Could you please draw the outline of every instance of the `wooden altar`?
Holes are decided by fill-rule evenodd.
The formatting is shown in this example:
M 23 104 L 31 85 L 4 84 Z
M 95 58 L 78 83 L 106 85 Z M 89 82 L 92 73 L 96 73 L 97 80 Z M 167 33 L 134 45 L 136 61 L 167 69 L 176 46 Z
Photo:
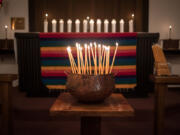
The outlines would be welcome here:
M 40 44 L 39 33 L 15 33 L 15 36 L 17 40 L 18 59 L 19 79 L 19 87 L 21 91 L 26 91 L 28 96 L 49 96 L 56 95 L 60 92 L 58 91 L 54 91 L 53 93 L 49 93 L 49 90 L 42 84 L 41 79 L 40 58 Z M 137 54 L 136 57 L 136 74 L 137 86 L 133 91 L 127 92 L 128 91 L 122 89 L 120 92 L 126 92 L 134 96 L 146 96 L 149 91 L 152 90 L 152 86 L 149 80 L 149 75 L 153 73 L 153 67 L 154 61 L 153 59 L 152 48 L 151 48 L 153 44 L 158 42 L 159 38 L 159 33 L 137 33 L 137 43 L 136 50 Z

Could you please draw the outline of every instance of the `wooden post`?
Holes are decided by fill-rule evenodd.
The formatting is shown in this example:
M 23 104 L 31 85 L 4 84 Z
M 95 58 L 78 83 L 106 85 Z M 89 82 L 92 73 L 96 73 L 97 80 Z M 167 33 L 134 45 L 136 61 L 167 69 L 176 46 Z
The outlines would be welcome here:
M 81 135 L 100 135 L 101 133 L 101 117 L 82 117 L 81 120 Z
M 1 130 L 0 132 L 2 132 L 2 134 L 3 135 L 12 135 L 13 133 L 13 120 L 12 115 L 13 117 L 12 112 L 13 112 L 12 109 L 12 81 L 16 79 L 18 77 L 15 75 L 0 75 L 0 82 L 1 90 L 0 88 L 2 95 L 1 94 L 2 102 L 2 131 Z
M 162 84 L 156 83 L 155 86 L 155 107 L 154 122 L 154 134 L 157 135 L 164 135 L 163 129 L 164 127 L 164 116 L 165 100 L 165 93 L 167 90 L 167 86 L 166 84 Z

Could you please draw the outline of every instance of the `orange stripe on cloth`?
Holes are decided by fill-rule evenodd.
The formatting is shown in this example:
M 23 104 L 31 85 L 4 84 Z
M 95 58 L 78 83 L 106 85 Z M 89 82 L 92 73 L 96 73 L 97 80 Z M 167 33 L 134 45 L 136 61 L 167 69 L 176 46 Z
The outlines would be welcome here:
M 119 84 L 114 86 L 116 87 L 114 88 L 132 88 L 136 87 L 136 84 Z M 45 86 L 49 89 L 62 89 L 62 90 L 66 89 L 66 85 L 47 85 Z
M 71 70 L 71 67 L 69 66 L 42 66 L 41 69 L 42 71 L 53 70 L 63 70 L 68 71 L 66 70 Z M 131 65 L 125 66 L 127 65 L 123 66 L 113 66 L 113 69 L 136 69 L 136 65 Z M 94 69 L 94 67 L 91 68 Z
M 136 87 L 136 84 L 117 84 L 116 83 L 115 88 L 132 88 Z
M 41 47 L 40 50 L 43 51 L 67 51 L 67 47 Z M 136 49 L 136 46 L 134 45 L 130 46 L 118 46 L 118 50 L 132 50 Z M 116 47 L 115 46 L 111 46 L 111 50 L 115 50 Z M 76 47 L 71 47 L 71 50 L 74 51 L 76 50 Z
M 62 90 L 66 89 L 66 85 L 47 85 L 45 86 L 49 89 L 64 89 Z

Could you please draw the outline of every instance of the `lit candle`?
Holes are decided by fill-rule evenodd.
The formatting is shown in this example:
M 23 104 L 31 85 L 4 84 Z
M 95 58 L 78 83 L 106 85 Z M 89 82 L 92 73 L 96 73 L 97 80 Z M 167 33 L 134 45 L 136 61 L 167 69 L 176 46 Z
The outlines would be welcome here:
M 110 74 L 112 71 L 112 69 L 114 64 L 115 58 L 117 51 L 118 47 L 118 43 L 116 43 L 116 47 L 113 58 L 110 70 Z
M 98 56 L 99 68 L 99 74 L 101 74 L 101 44 L 98 44 Z
M 87 71 L 88 74 L 88 65 L 87 52 L 87 44 L 84 44 L 85 52 L 85 75 Z
M 76 32 L 80 32 L 80 20 L 78 19 L 76 19 L 75 24 L 76 28 L 75 26 Z
M 92 18 L 89 23 L 90 23 L 90 32 L 94 32 L 94 20 Z
M 46 12 L 45 16 L 44 25 L 44 32 L 48 32 L 48 21 L 47 17 L 48 19 L 48 14 Z
M 130 15 L 132 16 L 132 20 L 134 20 L 134 14 Z
M 79 46 L 80 53 L 81 65 L 81 70 L 83 74 L 84 72 L 84 64 L 83 55 L 83 51 L 82 47 Z
M 72 32 L 72 20 L 70 19 L 68 19 L 67 24 L 67 32 Z
M 52 21 L 52 32 L 56 32 L 56 26 L 57 22 L 54 18 Z
M 103 56 L 102 54 L 103 60 L 103 65 L 101 74 L 104 74 L 105 65 L 106 53 L 106 46 L 103 45 Z
M 133 19 L 129 20 L 129 32 L 133 32 L 134 30 L 133 26 L 134 28 L 133 24 L 133 20 L 131 20 Z
M 5 30 L 5 39 L 7 39 L 7 34 L 8 26 L 6 25 L 4 26 Z
M 120 21 L 120 32 L 124 32 L 124 20 L 122 18 Z
M 88 46 L 88 51 L 89 63 L 89 68 L 90 72 L 89 72 L 91 76 L 92 71 L 91 68 L 91 55 L 90 50 L 90 46 Z
M 59 32 L 64 32 L 64 23 L 63 19 L 60 19 L 59 24 Z
M 108 26 L 109 22 L 106 18 L 104 21 L 104 32 L 107 33 L 108 31 Z
M 95 58 L 93 48 L 92 43 L 90 43 L 90 47 L 92 54 L 94 64 L 94 68 L 95 66 Z M 95 68 L 94 69 L 94 75 L 95 73 Z
M 84 20 L 83 21 L 83 32 L 87 32 L 87 31 L 88 27 L 87 29 L 88 25 L 88 21 L 86 19 Z
M 97 42 L 94 42 L 95 52 L 95 75 L 97 75 L 97 54 L 96 47 L 97 49 L 96 43 Z
M 112 32 L 115 33 L 116 31 L 116 20 L 114 18 L 111 22 L 112 28 Z
M 97 32 L 101 32 L 101 20 L 99 19 L 97 19 Z
M 169 39 L 171 39 L 172 26 L 170 24 L 169 29 Z
M 78 68 L 78 74 L 81 74 L 80 65 L 80 60 L 79 47 L 78 43 L 76 43 L 77 56 Z
M 72 73 L 74 73 L 73 65 L 72 60 L 70 55 L 71 49 L 70 47 L 67 47 L 67 50 L 68 54 L 71 67 Z

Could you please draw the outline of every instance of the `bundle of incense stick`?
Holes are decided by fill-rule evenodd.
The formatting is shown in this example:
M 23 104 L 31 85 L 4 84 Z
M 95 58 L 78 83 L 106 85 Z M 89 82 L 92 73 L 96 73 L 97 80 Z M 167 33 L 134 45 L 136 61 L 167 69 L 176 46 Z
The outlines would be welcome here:
M 99 44 L 97 45 L 96 43 L 84 44 L 84 47 L 81 47 L 81 44 L 77 43 L 76 42 L 77 60 L 77 64 L 75 61 L 73 56 L 71 52 L 71 47 L 67 47 L 67 50 L 71 67 L 73 75 L 74 74 L 83 74 L 96 75 L 111 74 L 114 64 L 116 55 L 118 48 L 118 43 L 116 43 L 116 47 L 114 51 L 113 60 L 112 58 L 112 63 L 110 63 L 110 46 L 107 46 Z

